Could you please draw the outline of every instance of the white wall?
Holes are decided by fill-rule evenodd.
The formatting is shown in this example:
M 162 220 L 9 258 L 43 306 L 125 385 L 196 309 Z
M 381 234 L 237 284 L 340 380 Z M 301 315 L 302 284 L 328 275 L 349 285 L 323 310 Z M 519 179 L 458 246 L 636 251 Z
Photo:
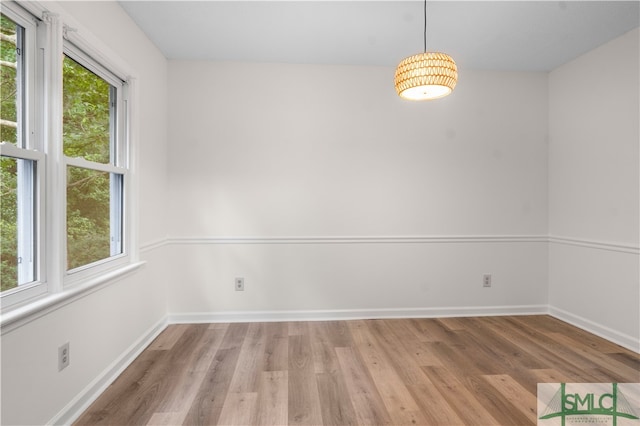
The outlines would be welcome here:
M 452 96 L 430 103 L 413 103 L 400 100 L 393 89 L 393 68 L 170 61 L 170 191 L 173 204 L 171 215 L 172 257 L 178 265 L 169 290 L 169 312 L 173 314 L 217 313 L 241 311 L 372 309 L 438 308 L 537 305 L 546 303 L 546 244 L 533 238 L 547 235 L 547 74 L 462 71 L 457 89 Z M 233 293 L 233 277 L 246 277 L 246 292 Z M 482 289 L 482 273 L 494 273 L 494 288 Z M 495 236 L 512 236 L 513 242 L 496 242 Z M 399 237 L 393 243 L 375 237 Z M 447 242 L 433 241 L 434 236 L 443 236 Z M 253 237 L 250 243 L 237 237 Z M 462 243 L 451 236 L 465 237 Z
M 558 239 L 550 245 L 549 276 L 549 303 L 554 311 L 567 319 L 613 337 L 640 350 L 640 267 L 638 251 L 640 227 L 639 93 L 640 89 L 639 50 L 640 30 L 637 29 L 554 70 L 549 76 L 549 233 Z
M 165 248 L 155 249 L 148 244 L 165 237 L 166 227 L 167 138 L 166 132 L 167 94 L 167 62 L 115 2 L 70 2 L 61 4 L 80 24 L 79 31 L 90 31 L 135 71 L 138 91 L 139 140 L 135 141 L 138 154 L 139 197 L 137 202 L 140 210 L 139 236 L 143 247 L 142 259 L 148 262 L 142 269 L 102 289 L 14 330 L 2 334 L 2 405 L 1 423 L 7 425 L 24 424 L 33 425 L 46 423 L 82 403 L 78 398 L 88 389 L 144 336 L 164 319 L 166 314 Z M 57 369 L 57 347 L 66 342 L 70 342 L 71 365 L 60 373 Z M 46 2 L 51 8 L 57 5 Z

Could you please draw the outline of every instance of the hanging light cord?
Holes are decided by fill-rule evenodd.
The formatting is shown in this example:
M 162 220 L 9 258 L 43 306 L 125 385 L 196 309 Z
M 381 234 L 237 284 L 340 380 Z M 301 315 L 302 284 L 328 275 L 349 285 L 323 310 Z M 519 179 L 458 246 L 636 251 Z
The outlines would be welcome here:
M 426 12 L 427 4 L 426 0 L 424 0 L 424 53 L 426 53 L 427 49 L 426 49 L 427 29 L 427 14 Z

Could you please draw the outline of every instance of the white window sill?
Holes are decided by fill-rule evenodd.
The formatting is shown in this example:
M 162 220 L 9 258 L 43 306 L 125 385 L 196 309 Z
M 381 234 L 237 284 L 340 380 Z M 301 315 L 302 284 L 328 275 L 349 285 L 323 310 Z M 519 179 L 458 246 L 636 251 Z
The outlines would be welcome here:
M 14 308 L 9 308 L 0 315 L 0 322 L 1 334 L 5 334 L 22 326 L 34 320 L 88 295 L 98 290 L 135 271 L 144 265 L 146 262 L 137 262 L 125 266 L 116 270 L 106 273 L 82 283 L 56 293 L 50 294 L 35 300 L 25 305 Z

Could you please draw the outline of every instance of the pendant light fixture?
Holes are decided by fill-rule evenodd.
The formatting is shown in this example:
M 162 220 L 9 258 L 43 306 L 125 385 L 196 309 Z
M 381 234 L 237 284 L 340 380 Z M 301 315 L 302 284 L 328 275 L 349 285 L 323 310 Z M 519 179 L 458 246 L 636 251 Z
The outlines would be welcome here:
M 396 68 L 395 77 L 395 89 L 401 98 L 411 100 L 430 100 L 445 97 L 453 91 L 457 82 L 457 67 L 453 59 L 448 54 L 437 52 L 426 52 L 426 46 L 427 20 L 425 0 L 424 5 L 424 52 L 404 58 Z

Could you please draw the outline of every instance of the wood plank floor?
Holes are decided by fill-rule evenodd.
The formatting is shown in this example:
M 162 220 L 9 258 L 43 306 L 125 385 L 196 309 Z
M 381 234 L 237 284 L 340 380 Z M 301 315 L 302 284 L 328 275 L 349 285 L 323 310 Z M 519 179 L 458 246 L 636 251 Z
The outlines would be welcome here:
M 76 425 L 405 425 L 536 425 L 536 391 L 538 382 L 640 382 L 640 355 L 548 316 L 514 316 L 506 317 L 371 320 L 355 321 L 170 325 L 77 420 Z

